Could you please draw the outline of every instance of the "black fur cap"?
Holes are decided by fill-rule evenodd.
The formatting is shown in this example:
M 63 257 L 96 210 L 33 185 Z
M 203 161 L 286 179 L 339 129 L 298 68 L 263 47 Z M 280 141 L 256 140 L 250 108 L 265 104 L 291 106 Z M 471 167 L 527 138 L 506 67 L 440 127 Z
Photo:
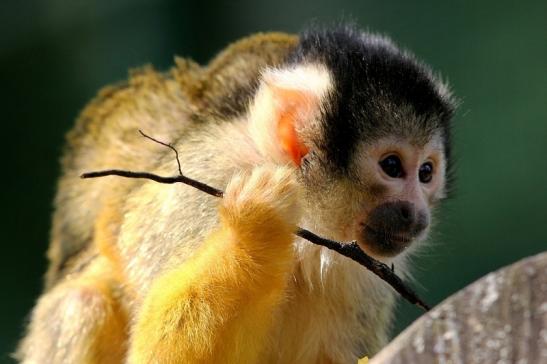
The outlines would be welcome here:
M 327 161 L 339 172 L 346 172 L 351 161 L 351 156 L 360 140 L 373 140 L 386 135 L 398 135 L 411 138 L 418 143 L 426 143 L 434 132 L 440 131 L 444 141 L 448 167 L 450 167 L 450 123 L 455 107 L 455 103 L 448 89 L 433 74 L 430 68 L 416 60 L 413 55 L 396 47 L 388 38 L 360 31 L 352 27 L 340 27 L 333 29 L 312 29 L 301 34 L 298 45 L 289 56 L 288 64 L 315 63 L 324 64 L 332 73 L 335 84 L 323 111 L 324 140 L 317 141 L 321 150 L 326 150 Z

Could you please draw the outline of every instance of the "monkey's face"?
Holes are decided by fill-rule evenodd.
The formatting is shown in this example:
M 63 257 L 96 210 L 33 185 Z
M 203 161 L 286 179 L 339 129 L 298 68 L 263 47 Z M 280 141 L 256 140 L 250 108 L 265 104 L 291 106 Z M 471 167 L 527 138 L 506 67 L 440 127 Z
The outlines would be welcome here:
M 445 194 L 445 173 L 446 165 L 441 135 L 434 134 L 426 141 L 421 143 L 403 138 L 390 137 L 380 139 L 371 143 L 363 143 L 356 149 L 346 173 L 335 173 L 326 165 L 321 166 L 320 157 L 310 156 L 303 165 L 304 184 L 307 188 L 307 204 L 310 218 L 314 223 L 324 229 L 322 233 L 339 240 L 356 240 L 362 249 L 376 257 L 393 257 L 404 251 L 414 243 L 426 239 L 431 223 L 431 210 Z
M 352 169 L 354 177 L 364 189 L 361 211 L 355 216 L 355 220 L 351 227 L 354 238 L 364 250 L 376 256 L 394 256 L 406 249 L 415 241 L 423 240 L 427 235 L 431 221 L 431 210 L 444 195 L 445 175 L 445 165 L 442 141 L 439 135 L 435 135 L 424 144 L 398 138 L 384 138 L 369 145 L 362 145 L 353 163 Z

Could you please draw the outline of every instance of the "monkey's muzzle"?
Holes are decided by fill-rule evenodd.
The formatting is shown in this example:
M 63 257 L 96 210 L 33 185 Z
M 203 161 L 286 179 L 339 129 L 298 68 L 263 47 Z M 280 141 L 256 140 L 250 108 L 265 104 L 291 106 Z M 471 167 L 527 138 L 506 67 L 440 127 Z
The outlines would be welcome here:
M 365 249 L 376 255 L 387 257 L 395 256 L 407 248 L 418 237 L 425 231 L 429 224 L 429 217 L 427 213 L 416 208 L 414 204 L 406 201 L 398 201 L 394 202 L 389 202 L 379 205 L 370 213 L 366 222 L 362 223 L 360 227 L 361 231 L 357 240 L 359 244 L 363 245 Z

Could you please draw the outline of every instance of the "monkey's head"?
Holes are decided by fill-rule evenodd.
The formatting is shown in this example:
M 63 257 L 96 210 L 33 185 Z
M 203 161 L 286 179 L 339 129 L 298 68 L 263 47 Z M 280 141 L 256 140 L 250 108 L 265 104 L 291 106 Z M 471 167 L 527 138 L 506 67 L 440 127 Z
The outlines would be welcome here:
M 450 173 L 450 122 L 455 106 L 448 88 L 424 65 L 407 52 L 400 50 L 387 38 L 344 28 L 332 31 L 312 31 L 301 36 L 299 43 L 283 67 L 265 72 L 250 110 L 251 132 L 261 153 L 277 163 L 291 163 L 298 167 L 305 194 L 306 224 L 319 233 L 336 240 L 356 240 L 365 251 L 377 257 L 393 257 L 427 236 L 431 222 L 431 211 L 446 194 L 448 177 Z

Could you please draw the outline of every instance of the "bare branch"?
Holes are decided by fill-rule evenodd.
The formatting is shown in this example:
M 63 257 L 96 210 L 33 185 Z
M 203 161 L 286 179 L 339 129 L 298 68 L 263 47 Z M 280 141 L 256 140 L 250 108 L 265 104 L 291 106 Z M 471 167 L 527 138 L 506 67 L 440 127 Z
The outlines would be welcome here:
M 337 252 L 355 261 L 365 267 L 386 282 L 394 289 L 405 299 L 409 302 L 427 311 L 431 308 L 413 292 L 410 288 L 406 287 L 402 280 L 394 272 L 394 270 L 385 264 L 373 258 L 367 254 L 359 247 L 355 241 L 347 243 L 343 243 L 320 237 L 305 229 L 299 228 L 295 234 L 317 245 L 321 245 Z
M 294 234 L 317 245 L 323 246 L 351 259 L 365 267 L 387 283 L 405 299 L 409 302 L 419 307 L 427 312 L 430 308 L 425 302 L 418 297 L 416 293 L 406 286 L 402 280 L 394 273 L 394 269 L 368 255 L 359 247 L 355 241 L 347 243 L 342 243 L 321 237 L 305 229 L 299 228 Z M 115 169 L 83 173 L 80 177 L 84 179 L 95 178 L 109 176 L 119 176 L 129 178 L 139 178 L 152 180 L 159 183 L 169 184 L 178 183 L 186 184 L 206 193 L 216 197 L 223 197 L 223 191 L 183 175 L 181 168 L 177 150 L 171 145 L 155 139 L 145 134 L 139 130 L 142 136 L 167 147 L 173 150 L 175 154 L 179 168 L 179 175 L 167 177 L 145 172 L 137 172 Z
M 128 178 L 147 179 L 160 183 L 167 184 L 182 183 L 193 187 L 201 191 L 216 197 L 223 197 L 223 191 L 220 190 L 198 181 L 182 175 L 166 177 L 146 172 L 138 172 L 123 170 L 111 169 L 113 170 L 107 170 L 84 173 L 80 176 L 83 179 L 111 176 L 119 176 Z

